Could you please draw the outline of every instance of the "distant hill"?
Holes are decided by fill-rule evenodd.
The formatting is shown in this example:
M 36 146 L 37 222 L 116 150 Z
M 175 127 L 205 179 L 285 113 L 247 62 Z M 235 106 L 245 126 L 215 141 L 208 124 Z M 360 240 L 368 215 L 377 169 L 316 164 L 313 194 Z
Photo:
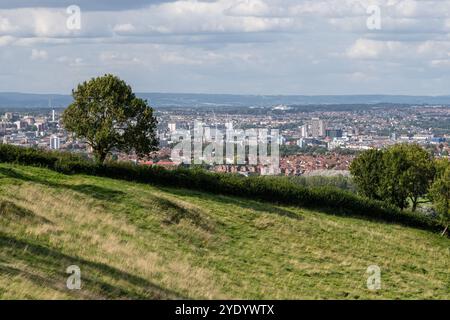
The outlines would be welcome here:
M 147 99 L 151 105 L 158 108 L 167 107 L 212 107 L 229 106 L 233 107 L 246 106 L 270 106 L 282 104 L 289 105 L 330 104 L 371 104 L 384 103 L 407 104 L 450 104 L 450 96 L 413 96 L 391 95 L 329 95 L 317 96 L 295 95 L 242 95 L 220 94 L 199 94 L 177 93 L 138 93 L 138 96 Z M 7 93 L 0 93 L 0 108 L 44 108 L 49 106 L 50 100 L 53 107 L 59 108 L 66 107 L 72 100 L 71 95 L 45 94 Z
M 84 175 L 64 175 L 46 169 L 1 163 L 0 171 L 0 299 L 176 299 L 183 298 L 206 299 L 449 299 L 450 240 L 435 233 L 394 224 L 353 217 L 345 217 L 308 209 L 291 207 L 183 189 L 168 188 Z M 381 270 L 381 290 L 371 292 L 367 287 L 367 268 L 376 264 Z M 81 290 L 68 290 L 66 268 L 73 264 L 81 269 Z
M 11 93 L 0 93 L 0 108 L 41 108 L 48 107 L 50 104 L 55 107 L 64 107 L 68 105 L 72 99 L 70 95 L 46 94 L 38 94 L 16 93 Z
M 173 106 L 272 106 L 281 104 L 288 105 L 328 104 L 372 104 L 385 103 L 408 104 L 450 104 L 450 96 L 439 96 L 435 97 L 427 96 L 411 96 L 377 95 L 338 95 L 316 96 L 294 95 L 238 95 L 216 94 L 194 94 L 150 93 L 141 93 L 140 96 L 147 99 L 156 107 Z

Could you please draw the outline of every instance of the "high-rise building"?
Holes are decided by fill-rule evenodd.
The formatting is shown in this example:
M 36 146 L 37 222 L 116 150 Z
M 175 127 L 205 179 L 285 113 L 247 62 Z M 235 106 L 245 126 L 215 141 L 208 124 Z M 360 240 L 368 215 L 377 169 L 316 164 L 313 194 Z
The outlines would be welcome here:
M 3 121 L 1 121 L 0 124 L 0 133 L 4 134 L 6 133 L 7 123 Z
M 301 147 L 299 148 L 304 148 L 306 145 L 306 143 L 304 139 L 302 138 L 297 141 L 297 146 Z
M 326 137 L 335 138 L 341 138 L 343 135 L 343 131 L 340 129 L 326 129 Z
M 175 132 L 177 129 L 176 123 L 168 123 L 168 128 L 170 132 Z
M 54 150 L 56 150 L 60 149 L 60 138 L 56 136 L 52 136 L 50 139 L 50 148 Z
M 312 137 L 316 138 L 325 136 L 325 122 L 319 118 L 312 118 L 311 123 L 311 133 Z
M 17 121 L 15 121 L 14 123 L 16 126 L 18 131 L 19 130 L 24 129 L 26 125 L 27 124 L 19 120 Z
M 305 124 L 300 127 L 300 134 L 302 138 L 308 138 L 309 136 L 309 128 L 308 124 Z

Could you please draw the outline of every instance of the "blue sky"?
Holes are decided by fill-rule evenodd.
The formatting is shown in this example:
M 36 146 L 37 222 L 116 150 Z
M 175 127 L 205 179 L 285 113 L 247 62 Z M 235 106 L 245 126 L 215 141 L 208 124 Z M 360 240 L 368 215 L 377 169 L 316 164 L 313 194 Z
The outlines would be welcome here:
M 68 93 L 79 82 L 104 73 L 117 74 L 132 85 L 136 91 L 262 94 L 394 94 L 433 95 L 450 94 L 450 0 L 184 0 L 180 1 L 58 0 L 0 0 L 0 91 L 13 91 L 43 93 Z M 67 29 L 67 19 L 71 16 L 65 11 L 69 5 L 77 5 L 81 10 L 81 30 Z M 377 5 L 380 10 L 381 29 L 370 30 L 367 26 L 367 21 L 373 11 L 367 12 L 370 5 Z

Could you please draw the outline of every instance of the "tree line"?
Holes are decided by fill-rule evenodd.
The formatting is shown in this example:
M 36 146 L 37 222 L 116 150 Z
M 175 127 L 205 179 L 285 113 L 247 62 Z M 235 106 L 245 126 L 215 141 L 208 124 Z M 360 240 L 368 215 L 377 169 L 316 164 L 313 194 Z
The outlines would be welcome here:
M 434 159 L 430 153 L 417 144 L 397 144 L 386 149 L 380 150 L 373 149 L 365 151 L 352 162 L 350 170 L 360 195 L 372 199 L 386 202 L 402 210 L 410 207 L 414 213 L 420 203 L 431 202 L 444 227 L 443 235 L 448 229 L 450 218 L 450 162 L 446 159 Z

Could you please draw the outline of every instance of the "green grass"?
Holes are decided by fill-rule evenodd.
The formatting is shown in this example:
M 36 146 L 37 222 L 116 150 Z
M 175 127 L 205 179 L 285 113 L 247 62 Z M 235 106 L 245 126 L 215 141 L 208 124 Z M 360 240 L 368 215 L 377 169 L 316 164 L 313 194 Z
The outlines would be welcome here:
M 387 299 L 450 298 L 450 240 L 432 232 L 357 218 L 337 216 L 299 208 L 272 205 L 265 203 L 180 189 L 162 188 L 117 180 L 80 175 L 69 176 L 38 168 L 0 164 L 0 298 L 7 299 L 102 299 L 107 298 L 122 299 L 225 298 L 248 299 Z M 81 269 L 82 290 L 67 290 L 65 269 L 70 265 L 78 265 Z M 381 268 L 382 290 L 370 291 L 366 286 L 368 266 L 376 264 Z

